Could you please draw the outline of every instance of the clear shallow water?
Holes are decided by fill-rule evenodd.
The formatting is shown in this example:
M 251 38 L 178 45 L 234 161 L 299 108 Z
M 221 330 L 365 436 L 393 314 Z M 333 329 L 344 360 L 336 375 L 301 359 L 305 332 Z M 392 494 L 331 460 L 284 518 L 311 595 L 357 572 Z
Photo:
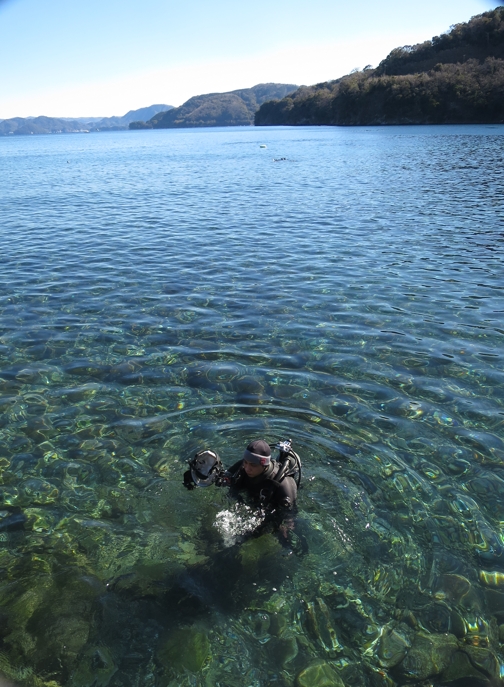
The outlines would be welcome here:
M 401 685 L 428 678 L 436 685 L 486 684 L 504 672 L 504 503 L 503 249 L 502 158 L 504 127 L 428 127 L 187 130 L 5 139 L 0 142 L 0 201 L 2 209 L 0 296 L 0 446 L 2 509 L 0 524 L 1 671 L 19 684 L 100 685 L 280 685 L 337 683 L 367 687 Z M 217 450 L 226 465 L 236 461 L 250 437 L 290 438 L 304 461 L 305 477 L 299 500 L 299 531 L 308 543 L 308 554 L 282 547 L 273 536 L 229 546 L 232 505 L 222 489 L 183 490 L 181 482 L 186 460 L 204 445 Z

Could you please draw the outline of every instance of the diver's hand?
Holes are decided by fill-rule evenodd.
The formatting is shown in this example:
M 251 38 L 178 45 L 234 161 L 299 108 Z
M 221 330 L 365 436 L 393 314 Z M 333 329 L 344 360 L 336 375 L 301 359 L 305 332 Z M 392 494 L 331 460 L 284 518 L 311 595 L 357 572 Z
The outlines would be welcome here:
M 231 477 L 228 473 L 222 473 L 224 474 L 218 476 L 214 482 L 216 486 L 221 487 L 221 486 L 228 487 L 232 484 Z
M 189 470 L 184 473 L 184 475 L 183 484 L 185 488 L 189 490 L 193 490 L 196 486 L 192 478 L 191 471 Z

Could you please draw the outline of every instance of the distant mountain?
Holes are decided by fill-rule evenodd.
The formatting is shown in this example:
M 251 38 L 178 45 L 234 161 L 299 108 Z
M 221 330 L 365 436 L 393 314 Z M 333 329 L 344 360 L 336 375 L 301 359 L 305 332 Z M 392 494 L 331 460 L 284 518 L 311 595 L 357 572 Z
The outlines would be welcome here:
M 152 105 L 152 106 L 130 111 L 125 115 L 121 117 L 97 118 L 77 118 L 73 119 L 44 117 L 15 118 L 0 120 L 0 135 L 21 135 L 67 133 L 78 133 L 94 131 L 126 130 L 131 122 L 142 117 L 151 117 L 161 111 L 165 112 L 172 107 L 168 105 Z
M 367 67 L 336 80 L 298 89 L 295 93 L 278 101 L 262 103 L 255 117 L 255 125 L 364 125 L 397 124 L 494 123 L 504 122 L 504 6 L 471 18 L 470 22 L 454 25 L 449 32 L 417 45 L 396 48 L 374 69 Z
M 4 120 L 0 122 L 0 135 L 19 135 L 42 134 L 69 133 L 83 132 L 88 130 L 87 126 L 83 123 L 75 120 L 66 120 L 55 118 L 41 116 L 32 118 L 15 118 Z
M 98 121 L 94 121 L 90 130 L 100 130 L 100 131 L 113 128 L 127 129 L 129 124 L 136 121 L 142 120 L 144 121 L 150 119 L 159 113 L 171 110 L 173 107 L 169 105 L 151 105 L 151 106 L 135 110 L 131 110 L 122 117 L 114 117 L 104 118 Z
M 95 123 L 102 120 L 104 118 L 102 117 L 61 117 L 58 119 L 61 119 L 65 121 L 77 121 L 83 123 Z
M 146 122 L 134 122 L 129 128 L 175 128 L 229 126 L 244 126 L 253 124 L 255 113 L 261 104 L 270 100 L 279 99 L 296 90 L 297 86 L 292 84 L 278 84 L 269 83 L 257 85 L 251 88 L 222 93 L 214 93 L 192 97 L 181 106 L 155 116 Z

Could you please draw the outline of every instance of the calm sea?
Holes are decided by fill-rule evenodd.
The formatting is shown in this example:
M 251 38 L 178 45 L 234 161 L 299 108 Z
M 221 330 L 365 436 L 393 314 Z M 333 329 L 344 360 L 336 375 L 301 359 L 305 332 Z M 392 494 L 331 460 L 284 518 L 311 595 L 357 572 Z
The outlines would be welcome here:
M 426 680 L 435 685 L 486 685 L 504 674 L 504 226 L 503 187 L 504 125 L 370 128 L 240 128 L 1 138 L 0 143 L 1 272 L 0 277 L 0 671 L 16 684 L 37 687 L 223 687 L 302 686 L 391 687 Z M 251 516 L 216 487 L 187 492 L 181 482 L 188 461 L 200 447 L 216 449 L 226 466 L 236 462 L 249 440 L 264 437 L 270 442 L 290 438 L 304 465 L 295 529 L 252 539 L 240 536 Z

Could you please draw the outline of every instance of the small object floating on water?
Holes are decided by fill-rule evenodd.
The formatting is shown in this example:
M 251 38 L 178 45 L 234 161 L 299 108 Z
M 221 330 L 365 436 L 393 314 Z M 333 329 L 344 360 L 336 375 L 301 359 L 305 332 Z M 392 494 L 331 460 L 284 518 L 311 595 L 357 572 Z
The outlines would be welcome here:
M 259 147 L 264 149 L 268 147 L 264 144 L 260 144 Z
M 284 157 L 280 157 L 282 158 L 274 158 L 273 161 L 276 162 L 281 161 L 285 161 L 288 159 Z

